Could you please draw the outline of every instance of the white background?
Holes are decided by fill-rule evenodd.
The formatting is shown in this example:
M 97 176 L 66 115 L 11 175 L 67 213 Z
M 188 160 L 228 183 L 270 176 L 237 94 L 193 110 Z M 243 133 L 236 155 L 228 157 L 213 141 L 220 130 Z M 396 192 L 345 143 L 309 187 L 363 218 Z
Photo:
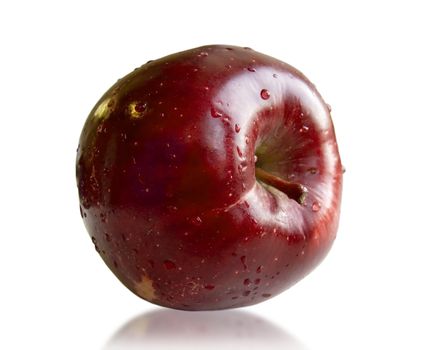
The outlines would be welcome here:
M 444 349 L 444 300 L 443 155 L 444 101 L 444 14 L 439 1 L 242 1 L 92 1 L 88 2 L 36 1 L 2 1 L 0 8 L 0 183 L 1 189 L 0 244 L 0 349 L 7 349 L 246 349 Z M 208 313 L 187 313 L 162 309 L 135 297 L 115 278 L 95 252 L 80 218 L 75 180 L 75 152 L 82 125 L 95 102 L 112 83 L 146 61 L 192 47 L 216 43 L 248 46 L 294 65 L 309 77 L 331 106 L 343 163 L 346 167 L 341 223 L 334 249 L 318 269 L 292 289 L 264 303 L 240 310 Z

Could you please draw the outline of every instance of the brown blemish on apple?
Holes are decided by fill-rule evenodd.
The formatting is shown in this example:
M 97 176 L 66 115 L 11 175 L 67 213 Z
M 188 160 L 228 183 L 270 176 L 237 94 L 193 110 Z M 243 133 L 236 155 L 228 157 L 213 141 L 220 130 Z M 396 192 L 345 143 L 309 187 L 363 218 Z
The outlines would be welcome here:
M 134 286 L 136 294 L 142 298 L 148 301 L 152 301 L 156 299 L 155 290 L 153 286 L 153 281 L 148 277 L 144 275 L 141 280 L 140 282 L 136 282 Z

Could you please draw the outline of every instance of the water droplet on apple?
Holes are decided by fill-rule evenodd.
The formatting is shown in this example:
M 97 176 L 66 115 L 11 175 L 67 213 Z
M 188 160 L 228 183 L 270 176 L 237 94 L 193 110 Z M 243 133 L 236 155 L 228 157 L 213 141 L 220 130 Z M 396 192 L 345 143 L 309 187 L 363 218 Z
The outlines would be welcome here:
M 176 268 L 176 267 L 175 263 L 169 260 L 165 260 L 163 263 L 164 267 L 168 270 L 171 270 Z
M 332 110 L 332 109 L 331 105 L 327 103 L 326 106 L 329 112 L 333 111 Z
M 309 131 L 309 127 L 305 125 L 303 125 L 299 130 L 300 133 L 307 133 Z
M 270 92 L 266 89 L 262 89 L 260 93 L 261 98 L 264 100 L 268 100 L 270 97 Z
M 241 128 L 240 127 L 238 124 L 235 124 L 235 132 L 238 133 L 239 133 Z
M 247 70 L 251 72 L 256 72 L 256 69 L 252 67 L 248 67 Z
M 195 217 L 191 219 L 191 223 L 196 226 L 200 226 L 202 223 L 202 219 L 198 216 Z
M 277 74 L 273 74 L 273 78 L 277 78 L 279 76 Z
M 243 283 L 243 284 L 247 286 L 252 284 L 251 280 L 248 278 L 244 280 Z
M 102 213 L 101 212 L 100 217 L 101 222 L 105 223 L 109 222 L 108 221 L 106 214 L 107 213 Z
M 321 206 L 319 202 L 315 201 L 312 203 L 312 207 L 311 207 L 313 212 L 318 212 L 320 210 Z
M 111 240 L 111 238 L 109 234 L 107 233 L 105 233 L 105 237 L 106 241 L 110 242 Z
M 256 271 L 257 273 L 261 273 L 263 269 L 263 266 L 261 265 L 257 267 Z
M 258 158 L 255 154 L 254 156 L 254 163 L 256 163 L 258 159 Z
M 142 113 L 146 110 L 147 104 L 143 102 L 140 102 L 136 104 L 134 108 L 136 112 L 141 113 Z
M 318 173 L 318 169 L 313 167 L 311 169 L 310 167 L 307 171 L 308 173 L 313 174 L 313 175 Z
M 343 165 L 342 167 L 342 173 L 344 174 L 346 171 L 346 169 Z
M 259 279 L 255 279 L 254 284 L 256 285 L 260 284 L 261 280 L 262 279 L 257 278 Z
M 216 287 L 214 285 L 208 284 L 209 285 L 205 285 L 204 288 L 208 290 L 212 290 Z
M 217 110 L 213 107 L 211 107 L 210 113 L 213 118 L 218 118 L 222 117 L 223 114 L 219 111 Z
M 263 296 L 261 297 L 267 298 L 271 297 L 271 294 L 267 293 L 265 293 L 261 295 Z
M 242 263 L 245 270 L 247 269 L 246 260 L 246 256 L 241 256 L 240 260 L 241 260 Z
M 236 147 L 237 153 L 239 156 L 240 157 L 242 158 L 243 154 L 239 147 L 239 146 Z
M 245 291 L 241 294 L 246 297 L 250 295 L 251 291 Z

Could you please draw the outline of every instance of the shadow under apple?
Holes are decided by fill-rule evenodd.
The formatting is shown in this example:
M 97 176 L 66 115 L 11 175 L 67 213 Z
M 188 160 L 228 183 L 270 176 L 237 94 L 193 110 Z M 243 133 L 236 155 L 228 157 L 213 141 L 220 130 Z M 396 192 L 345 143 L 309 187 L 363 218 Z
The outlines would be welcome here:
M 262 349 L 297 350 L 305 350 L 309 349 L 294 337 L 276 325 L 265 319 L 245 311 L 236 311 L 230 310 L 214 312 L 188 312 L 173 310 L 158 310 L 145 313 L 130 320 L 114 334 L 102 350 L 167 349 L 171 350 L 178 349 L 184 350 L 189 349 L 197 350 L 202 349 L 245 349 L 258 350 Z

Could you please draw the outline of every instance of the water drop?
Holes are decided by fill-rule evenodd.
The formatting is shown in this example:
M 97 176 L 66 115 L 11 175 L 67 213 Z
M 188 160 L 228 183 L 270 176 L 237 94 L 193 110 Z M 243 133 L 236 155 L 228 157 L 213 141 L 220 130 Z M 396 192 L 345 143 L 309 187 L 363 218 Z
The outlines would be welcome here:
M 259 279 L 255 279 L 254 284 L 255 282 L 255 286 L 256 285 L 260 284 L 261 280 L 262 279 L 257 278 Z
M 271 297 L 271 294 L 267 293 L 265 293 L 261 295 L 263 296 L 261 297 L 267 298 Z
M 263 269 L 263 266 L 261 265 L 257 267 L 256 271 L 257 273 L 261 273 Z
M 100 218 L 101 222 L 106 223 L 107 223 L 107 221 L 106 214 L 104 213 L 100 213 Z
M 314 201 L 312 205 L 312 207 L 311 207 L 313 212 L 318 212 L 320 210 L 321 206 L 319 202 L 315 201 Z
M 342 173 L 344 174 L 346 171 L 346 169 L 343 165 L 342 167 Z
M 329 112 L 333 111 L 332 110 L 331 105 L 330 104 L 326 104 L 326 106 Z
M 246 297 L 250 295 L 251 291 L 245 291 L 241 294 Z
M 256 70 L 256 69 L 252 67 L 248 67 L 247 70 L 251 72 L 255 72 Z
M 218 118 L 222 117 L 223 114 L 219 111 L 217 110 L 213 107 L 212 106 L 210 112 L 212 117 L 214 118 Z
M 252 283 L 250 279 L 249 280 L 248 278 L 244 280 L 243 284 L 247 286 L 250 285 L 252 284 L 250 283 Z
M 235 124 L 235 132 L 238 133 L 239 133 L 241 128 L 240 127 L 238 124 Z
M 299 130 L 300 133 L 307 133 L 309 131 L 309 127 L 305 125 L 303 125 Z
M 236 149 L 239 156 L 240 157 L 242 158 L 243 154 L 238 145 L 236 148 Z
M 260 95 L 262 99 L 267 100 L 270 98 L 270 92 L 266 89 L 262 89 L 260 93 Z
M 110 242 L 111 240 L 111 238 L 109 234 L 107 233 L 105 233 L 105 237 L 106 241 Z
M 254 156 L 254 163 L 256 163 L 258 159 L 258 158 L 255 154 Z
M 318 173 L 318 169 L 313 167 L 311 169 L 310 167 L 307 171 L 308 173 L 313 174 L 313 175 Z
M 191 223 L 196 226 L 200 226 L 202 223 L 202 219 L 198 216 L 195 217 L 191 219 Z
M 214 285 L 208 284 L 210 285 L 205 285 L 204 288 L 208 290 L 212 290 L 216 287 Z
M 279 76 L 277 74 L 273 74 L 273 78 L 277 78 Z
M 173 263 L 173 262 L 169 260 L 165 260 L 163 264 L 166 269 L 169 270 L 175 269 L 176 267 L 175 263 Z
M 141 113 L 142 113 L 146 110 L 147 104 L 143 102 L 140 102 L 136 104 L 134 108 L 136 112 Z
M 245 270 L 247 269 L 246 260 L 246 256 L 241 256 L 240 260 L 241 260 L 242 263 Z

